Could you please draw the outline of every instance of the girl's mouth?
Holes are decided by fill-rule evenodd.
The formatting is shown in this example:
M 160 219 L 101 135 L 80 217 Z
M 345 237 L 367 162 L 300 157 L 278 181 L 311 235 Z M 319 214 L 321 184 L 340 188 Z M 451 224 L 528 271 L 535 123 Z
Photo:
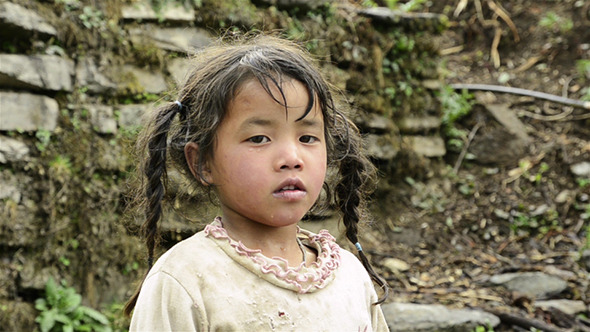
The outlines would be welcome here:
M 281 199 L 291 201 L 297 200 L 305 197 L 307 193 L 302 183 L 299 179 L 288 179 L 281 184 L 277 190 L 273 192 L 273 197 Z
M 287 186 L 286 186 L 280 189 L 279 192 L 289 191 L 294 190 L 300 190 L 297 186 L 293 185 L 289 185 Z

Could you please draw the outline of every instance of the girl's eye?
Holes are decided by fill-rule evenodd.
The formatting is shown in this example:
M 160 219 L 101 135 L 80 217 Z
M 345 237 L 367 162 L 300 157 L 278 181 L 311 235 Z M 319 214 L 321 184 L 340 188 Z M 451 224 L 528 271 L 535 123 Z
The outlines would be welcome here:
M 256 135 L 258 136 L 254 136 L 248 139 L 248 141 L 257 144 L 261 144 L 269 142 L 270 140 L 269 138 L 263 135 Z
M 314 136 L 308 135 L 304 135 L 300 139 L 299 138 L 300 142 L 308 144 L 313 143 L 318 141 L 318 138 Z

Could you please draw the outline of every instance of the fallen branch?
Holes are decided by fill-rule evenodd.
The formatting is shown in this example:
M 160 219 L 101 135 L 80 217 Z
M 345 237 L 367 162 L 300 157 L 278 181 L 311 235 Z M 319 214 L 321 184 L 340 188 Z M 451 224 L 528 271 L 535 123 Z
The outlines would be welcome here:
M 537 120 L 546 121 L 560 121 L 566 119 L 573 111 L 573 107 L 568 107 L 564 112 L 554 115 L 544 116 L 546 115 L 541 115 L 534 113 L 526 111 L 519 111 L 519 115 L 526 116 Z
M 462 150 L 454 166 L 453 170 L 455 174 L 457 174 L 461 166 L 463 160 L 471 143 L 482 124 L 478 123 L 472 128 L 468 136 L 467 142 L 464 145 Z
M 515 42 L 519 42 L 521 40 L 520 39 L 516 26 L 506 11 L 502 8 L 492 1 L 488 1 L 488 5 L 494 12 L 498 16 L 503 19 L 510 28 L 513 34 L 513 37 Z
M 493 314 L 499 318 L 504 324 L 511 325 L 515 325 L 529 330 L 532 328 L 538 329 L 545 332 L 561 332 L 562 330 L 555 326 L 547 324 L 539 320 L 522 317 L 514 314 L 493 310 L 483 309 L 488 312 Z
M 590 101 L 583 101 L 541 92 L 519 88 L 485 84 L 452 84 L 450 85 L 453 89 L 460 90 L 475 90 L 497 92 L 514 94 L 547 100 L 571 106 L 578 107 L 590 110 Z

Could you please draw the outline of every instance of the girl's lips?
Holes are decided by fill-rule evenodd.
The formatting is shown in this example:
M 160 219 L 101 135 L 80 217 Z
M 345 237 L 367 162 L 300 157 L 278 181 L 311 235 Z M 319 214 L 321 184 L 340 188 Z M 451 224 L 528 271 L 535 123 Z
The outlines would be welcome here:
M 296 178 L 291 178 L 283 181 L 273 193 L 272 195 L 276 198 L 283 199 L 291 201 L 300 199 L 306 196 L 307 194 L 305 187 L 300 179 Z

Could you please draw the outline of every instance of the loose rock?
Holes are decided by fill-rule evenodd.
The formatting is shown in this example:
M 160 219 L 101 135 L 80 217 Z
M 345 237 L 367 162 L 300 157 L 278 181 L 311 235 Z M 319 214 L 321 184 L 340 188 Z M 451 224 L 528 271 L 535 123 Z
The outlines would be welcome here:
M 489 313 L 481 311 L 465 309 L 449 309 L 441 305 L 427 305 L 408 303 L 389 303 L 382 306 L 389 328 L 392 332 L 397 331 L 411 332 L 416 331 L 422 332 L 447 331 L 472 331 L 478 326 L 497 326 L 500 322 L 499 318 Z
M 41 129 L 52 131 L 56 128 L 59 108 L 58 104 L 53 98 L 26 93 L 0 92 L 0 130 L 14 130 L 33 131 Z
M 521 272 L 519 273 L 509 273 L 493 276 L 490 278 L 490 282 L 497 285 L 501 285 L 512 291 L 518 292 L 536 299 L 545 299 L 552 295 L 558 294 L 567 289 L 567 282 L 560 278 L 540 272 Z
M 11 54 L 0 54 L 0 86 L 13 88 L 18 87 L 33 90 L 64 91 L 72 91 L 73 87 L 73 83 L 72 79 L 74 72 L 74 65 L 73 61 L 59 56 L 49 55 L 37 55 L 31 56 Z
M 0 3 L 0 34 L 6 36 L 23 35 L 29 37 L 35 35 L 44 39 L 48 39 L 57 35 L 57 30 L 44 19 L 36 13 L 19 5 L 7 1 Z
M 12 162 L 26 160 L 29 154 L 29 150 L 28 146 L 24 143 L 18 140 L 13 139 L 5 136 L 0 136 L 0 163 Z

